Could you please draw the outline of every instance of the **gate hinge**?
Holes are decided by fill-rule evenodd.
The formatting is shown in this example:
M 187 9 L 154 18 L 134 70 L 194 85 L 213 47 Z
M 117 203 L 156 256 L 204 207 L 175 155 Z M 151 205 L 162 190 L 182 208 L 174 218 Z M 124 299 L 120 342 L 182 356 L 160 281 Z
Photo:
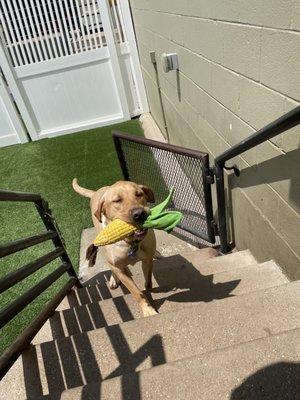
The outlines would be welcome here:
M 211 168 L 209 168 L 206 173 L 206 183 L 209 184 L 214 184 L 214 176 L 213 169 Z
M 211 222 L 211 226 L 214 232 L 215 236 L 218 236 L 219 234 L 219 229 L 218 225 L 215 220 L 212 220 Z

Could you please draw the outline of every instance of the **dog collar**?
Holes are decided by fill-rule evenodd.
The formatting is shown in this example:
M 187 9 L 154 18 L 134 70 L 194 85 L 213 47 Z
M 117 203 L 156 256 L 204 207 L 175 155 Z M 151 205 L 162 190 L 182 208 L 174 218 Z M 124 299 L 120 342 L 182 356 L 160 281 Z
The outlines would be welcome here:
M 135 257 L 137 252 L 139 248 L 139 242 L 140 241 L 136 240 L 132 242 L 128 254 L 129 257 Z

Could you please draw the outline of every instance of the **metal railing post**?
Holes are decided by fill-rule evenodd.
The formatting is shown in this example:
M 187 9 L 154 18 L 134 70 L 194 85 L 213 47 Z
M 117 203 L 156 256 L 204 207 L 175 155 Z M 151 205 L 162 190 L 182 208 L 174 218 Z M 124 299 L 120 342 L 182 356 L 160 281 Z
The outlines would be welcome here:
M 228 242 L 227 232 L 226 211 L 226 205 L 224 181 L 224 169 L 233 169 L 238 176 L 239 172 L 236 166 L 228 167 L 224 166 L 227 161 L 260 144 L 292 128 L 300 123 L 300 105 L 261 129 L 249 136 L 249 137 L 233 146 L 215 158 L 214 172 L 216 179 L 217 202 L 218 207 L 219 232 L 221 245 L 220 249 L 222 253 L 226 253 L 230 251 L 230 246 Z
M 227 233 L 226 210 L 225 190 L 224 183 L 224 165 L 217 163 L 215 165 L 214 171 L 216 179 L 216 190 L 217 194 L 218 214 L 219 228 L 220 246 L 220 251 L 225 254 L 231 250 L 228 242 Z
M 70 266 L 67 272 L 69 276 L 76 278 L 76 287 L 82 287 L 72 263 L 68 255 L 66 250 L 65 245 L 61 237 L 59 229 L 57 225 L 49 207 L 47 203 L 43 200 L 35 202 L 36 208 L 45 226 L 48 230 L 52 230 L 58 232 L 57 236 L 53 237 L 52 240 L 53 244 L 57 247 L 62 248 L 65 250 L 63 254 L 60 257 L 62 262 L 66 263 Z

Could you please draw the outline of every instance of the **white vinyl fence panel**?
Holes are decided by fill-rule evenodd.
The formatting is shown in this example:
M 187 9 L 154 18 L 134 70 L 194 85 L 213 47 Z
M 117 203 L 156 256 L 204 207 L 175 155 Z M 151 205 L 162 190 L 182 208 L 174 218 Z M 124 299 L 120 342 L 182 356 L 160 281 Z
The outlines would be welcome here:
M 0 0 L 0 9 L 1 39 L 3 50 L 0 56 L 0 63 L 32 140 L 101 126 L 114 122 L 122 121 L 147 110 L 147 102 L 139 64 L 129 8 L 127 0 Z
M 28 65 L 57 58 L 76 54 L 93 49 L 101 48 L 106 45 L 105 36 L 101 20 L 99 5 L 98 0 L 1 0 L 0 7 L 1 23 L 3 27 L 3 34 L 10 55 L 13 61 L 13 67 Z

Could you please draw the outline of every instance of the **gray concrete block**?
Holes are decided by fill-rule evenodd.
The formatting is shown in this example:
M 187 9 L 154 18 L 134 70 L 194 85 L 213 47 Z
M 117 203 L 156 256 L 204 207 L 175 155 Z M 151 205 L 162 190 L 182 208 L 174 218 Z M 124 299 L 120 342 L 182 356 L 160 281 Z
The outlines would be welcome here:
M 225 130 L 225 107 L 208 94 L 204 93 L 203 95 L 204 99 L 204 118 L 220 135 L 224 136 Z
M 187 48 L 200 55 L 201 55 L 210 60 L 219 63 L 223 63 L 223 36 L 222 25 L 215 21 L 196 18 L 186 18 L 182 17 L 184 23 L 182 31 L 183 37 L 183 45 Z
M 200 56 L 186 49 L 180 48 L 182 49 L 178 49 L 179 65 L 179 69 L 189 78 L 197 85 L 204 90 L 210 92 L 211 88 L 211 63 L 207 60 Z
M 164 95 L 174 106 L 180 115 L 183 116 L 186 121 L 194 131 L 198 128 L 198 114 L 191 104 L 183 98 L 182 98 L 180 90 L 180 83 L 176 83 L 177 79 L 175 77 L 175 83 L 171 84 L 169 80 L 165 79 L 165 74 L 160 77 L 161 88 Z
M 238 21 L 239 17 L 239 7 L 237 2 L 233 0 L 229 0 L 225 3 L 221 0 L 215 0 L 213 3 L 208 0 L 190 0 L 186 1 L 186 5 L 185 14 L 189 15 L 196 16 L 203 18 L 207 18 L 219 20 Z
M 280 200 L 278 208 L 278 224 L 276 227 L 279 233 L 289 245 L 294 252 L 299 256 L 300 254 L 300 213 L 298 213 L 289 206 L 289 205 Z
M 299 2 L 295 2 L 294 5 L 292 17 L 291 28 L 299 31 L 300 29 L 300 6 Z
M 270 140 L 273 142 L 283 150 L 283 151 L 288 152 L 298 150 L 300 147 L 300 125 L 297 125 L 297 126 Z M 300 103 L 286 98 L 285 103 L 285 113 L 295 108 L 300 105 Z
M 239 106 L 239 75 L 224 68 L 218 65 L 212 65 L 211 70 L 211 90 L 209 93 L 215 98 L 224 106 L 233 112 L 237 114 Z
M 180 91 L 182 98 L 186 99 L 198 113 L 202 116 L 204 115 L 205 95 L 205 91 L 198 86 L 197 86 L 195 82 L 194 82 L 183 74 L 179 72 L 179 79 Z
M 254 0 L 250 2 L 246 0 L 239 1 L 239 21 L 248 24 L 278 28 L 284 28 L 289 29 L 291 24 L 293 12 L 293 0 L 268 0 L 266 1 Z
M 226 109 L 225 114 L 224 135 L 225 140 L 232 146 L 236 144 L 245 139 L 255 132 L 255 130 L 245 122 L 238 117 L 230 111 Z M 243 159 L 250 165 L 256 165 L 256 149 L 254 148 L 242 154 Z
M 256 340 L 199 356 L 196 356 L 135 373 L 101 382 L 94 382 L 86 386 L 69 390 L 62 393 L 60 400 L 80 400 L 85 396 L 94 400 L 104 399 L 111 400 L 122 398 L 125 391 L 129 398 L 138 398 L 142 400 L 155 400 L 159 398 L 183 400 L 209 400 L 222 399 L 226 400 L 257 399 L 261 398 L 262 393 L 266 398 L 279 399 L 296 399 L 298 394 L 299 359 L 300 355 L 298 343 L 300 338 L 300 330 L 294 330 L 266 338 Z M 49 396 L 46 400 L 55 400 L 58 398 Z
M 282 93 L 287 95 L 296 100 L 300 100 L 300 62 L 299 58 L 300 46 L 300 38 L 299 33 L 288 32 L 265 29 L 263 29 L 262 36 L 261 59 L 261 73 L 260 75 L 262 83 Z
M 197 144 L 194 140 L 194 133 L 192 127 L 188 123 L 178 112 L 174 106 L 169 100 L 166 96 L 163 96 L 163 102 L 166 114 L 167 123 L 170 139 L 170 143 L 179 145 L 187 147 L 197 148 Z M 186 133 L 186 135 L 182 135 L 182 131 Z
M 257 130 L 263 127 L 284 114 L 285 97 L 257 83 L 246 78 L 240 77 L 239 82 L 239 109 L 237 115 L 251 126 Z
M 237 189 L 232 192 L 232 204 L 235 240 L 236 245 L 238 249 L 242 249 L 248 247 L 259 262 L 265 261 L 271 258 L 277 262 L 290 279 L 295 280 L 300 278 L 300 257 L 292 250 L 290 246 L 262 214 L 260 210 L 255 206 L 242 190 Z
M 238 73 L 246 76 L 257 81 L 259 80 L 260 74 L 260 56 L 261 34 L 261 28 L 232 24 L 222 24 L 221 29 L 221 35 L 223 43 L 223 49 L 224 55 L 222 65 Z
M 202 143 L 205 143 L 205 147 L 206 147 L 210 155 L 214 157 L 221 153 L 220 152 L 221 146 L 220 142 L 220 138 L 218 134 L 214 128 L 203 118 L 199 115 L 198 120 L 198 129 L 196 133 L 197 135 L 200 139 Z M 202 150 L 200 146 L 199 149 L 201 149 Z
M 9 393 L 5 389 L 2 399 L 20 398 L 29 389 L 31 397 L 63 391 L 64 389 L 81 386 L 91 382 L 119 376 L 127 372 L 144 370 L 156 365 L 161 365 L 208 352 L 267 337 L 298 328 L 300 324 L 299 316 L 296 312 L 299 308 L 299 281 L 282 286 L 206 304 L 205 311 L 199 304 L 189 308 L 188 312 L 184 309 L 124 323 L 120 326 L 116 325 L 100 329 L 28 348 L 1 382 L 2 387 L 10 388 Z
M 299 164 L 300 148 L 296 150 L 289 152 L 278 157 L 279 156 L 259 165 L 262 166 L 262 173 L 265 180 L 270 183 L 270 186 L 298 213 L 300 213 L 300 186 L 298 170 L 299 170 Z
M 143 76 L 146 88 L 147 95 L 148 101 L 151 106 L 151 113 L 153 117 L 163 133 L 165 133 L 165 130 L 161 107 L 157 84 L 152 79 L 147 72 L 147 71 L 142 68 Z
M 260 184 L 259 177 L 256 177 L 257 173 L 257 169 L 254 170 L 252 174 L 246 170 L 242 172 L 241 180 L 237 184 L 241 187 L 243 187 L 243 190 L 248 197 L 264 216 L 272 225 L 274 229 L 278 229 L 278 221 L 280 217 L 278 211 L 279 207 L 279 203 L 282 201 L 276 192 L 268 185 Z M 259 178 L 253 182 L 253 177 L 254 179 Z

